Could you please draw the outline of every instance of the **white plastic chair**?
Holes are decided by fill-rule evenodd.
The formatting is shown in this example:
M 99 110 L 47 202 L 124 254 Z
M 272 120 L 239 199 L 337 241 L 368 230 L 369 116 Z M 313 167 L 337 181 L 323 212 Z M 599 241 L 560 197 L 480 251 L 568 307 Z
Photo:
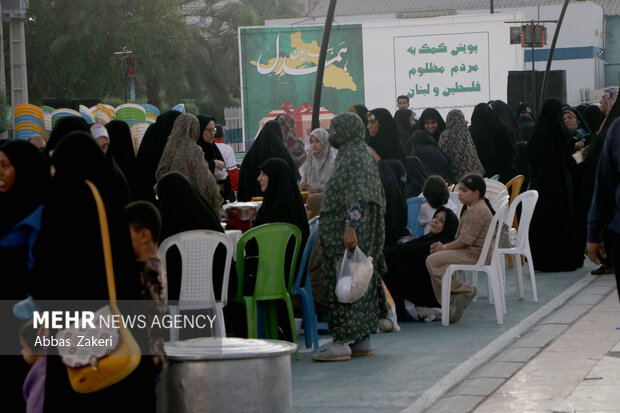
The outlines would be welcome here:
M 495 181 L 495 176 L 492 178 L 484 178 L 486 185 L 486 191 L 485 196 L 491 204 L 493 210 L 497 211 L 505 201 L 510 205 L 510 197 L 504 184 L 496 180 Z M 472 273 L 465 276 L 465 280 L 472 285 L 477 287 L 477 271 L 473 271 Z M 489 303 L 494 305 L 494 298 L 492 294 L 489 294 Z M 478 297 L 476 296 L 473 301 L 476 302 Z M 502 289 L 503 287 L 503 277 L 502 279 Z M 510 223 L 506 225 L 510 227 Z M 504 307 L 504 313 L 506 310 Z
M 452 211 L 458 216 L 456 217 L 460 219 L 460 214 L 462 210 L 463 206 L 458 197 L 459 192 L 456 188 L 454 192 L 450 192 L 449 198 L 452 203 L 456 206 L 456 210 Z M 458 184 L 456 187 L 458 188 Z
M 169 248 L 176 246 L 180 252 L 182 265 L 181 284 L 178 305 L 169 305 L 169 314 L 174 317 L 184 310 L 215 309 L 220 337 L 226 337 L 223 312 L 223 308 L 227 303 L 229 274 L 233 249 L 233 243 L 227 235 L 219 232 L 208 230 L 192 230 L 173 235 L 165 239 L 159 247 L 159 253 L 164 269 L 166 265 L 166 253 Z M 226 252 L 221 295 L 219 302 L 215 298 L 213 287 L 213 262 L 216 249 L 220 244 L 224 245 Z M 178 341 L 179 331 L 175 328 L 170 329 L 170 341 Z
M 456 271 L 474 271 L 473 286 L 477 285 L 477 272 L 481 271 L 488 275 L 489 295 L 489 300 L 494 303 L 496 314 L 498 324 L 503 324 L 503 315 L 505 311 L 505 306 L 501 284 L 501 270 L 499 267 L 499 255 L 497 254 L 501 225 L 504 221 L 508 206 L 508 201 L 506 198 L 497 210 L 489 226 L 478 262 L 475 264 L 453 264 L 449 265 L 442 278 L 441 300 L 442 312 L 442 325 L 449 325 L 450 302 L 451 290 L 451 282 L 452 274 Z M 493 247 L 490 264 L 486 265 L 487 257 L 489 253 L 492 241 Z M 497 233 L 496 238 L 492 237 Z
M 502 271 L 502 280 L 505 280 L 505 265 L 504 261 L 506 255 L 511 255 L 516 269 L 517 281 L 517 291 L 520 299 L 524 299 L 523 288 L 523 273 L 520 255 L 524 256 L 527 261 L 529 269 L 534 301 L 537 302 L 538 300 L 535 276 L 529 241 L 529 228 L 537 201 L 539 195 L 537 191 L 533 190 L 529 190 L 516 197 L 511 205 L 505 220 L 511 227 L 514 220 L 518 205 L 521 203 L 522 207 L 515 245 L 509 248 L 499 248 L 498 253 L 500 256 L 500 267 Z
M 508 191 L 504 184 L 498 181 L 493 180 L 485 177 L 486 189 L 486 193 L 485 197 L 488 198 L 493 208 L 496 210 L 500 207 L 505 197 L 509 197 Z

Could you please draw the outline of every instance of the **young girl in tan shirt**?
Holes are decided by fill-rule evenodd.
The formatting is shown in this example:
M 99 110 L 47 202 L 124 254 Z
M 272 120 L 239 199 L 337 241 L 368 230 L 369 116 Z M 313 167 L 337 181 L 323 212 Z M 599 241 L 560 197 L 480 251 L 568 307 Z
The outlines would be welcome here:
M 478 261 L 486 235 L 494 213 L 493 209 L 485 198 L 486 186 L 484 179 L 478 175 L 473 174 L 463 177 L 459 182 L 459 200 L 467 208 L 461 217 L 455 240 L 446 244 L 439 242 L 432 244 L 430 248 L 431 255 L 426 259 L 426 265 L 429 272 L 436 299 L 441 303 L 441 294 L 442 278 L 449 264 L 474 264 Z M 460 319 L 464 310 L 476 295 L 478 289 L 456 279 L 453 274 L 451 283 L 450 312 L 450 323 L 454 323 Z

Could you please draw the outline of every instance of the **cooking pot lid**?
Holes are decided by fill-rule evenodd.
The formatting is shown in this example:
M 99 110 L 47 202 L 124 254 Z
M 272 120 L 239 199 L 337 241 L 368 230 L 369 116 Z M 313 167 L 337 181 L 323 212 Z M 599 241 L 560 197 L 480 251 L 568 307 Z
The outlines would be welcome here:
M 293 353 L 298 347 L 294 344 L 286 341 L 259 339 L 225 338 L 219 338 L 205 337 L 185 340 L 174 342 L 168 342 L 164 343 L 166 355 L 170 361 L 187 361 L 245 359 L 264 358 L 275 357 Z

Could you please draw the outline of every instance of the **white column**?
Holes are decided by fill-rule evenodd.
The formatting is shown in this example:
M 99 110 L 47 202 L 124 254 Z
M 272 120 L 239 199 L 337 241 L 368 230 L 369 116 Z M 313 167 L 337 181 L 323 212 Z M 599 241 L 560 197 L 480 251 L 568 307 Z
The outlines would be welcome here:
M 24 18 L 10 18 L 10 54 L 11 76 L 11 101 L 13 109 L 20 104 L 28 103 L 27 69 L 26 60 Z
M 0 51 L 0 93 L 5 93 L 6 91 L 5 67 L 4 47 Z M 4 45 L 3 31 L 2 12 L 2 7 L 0 3 L 0 45 Z

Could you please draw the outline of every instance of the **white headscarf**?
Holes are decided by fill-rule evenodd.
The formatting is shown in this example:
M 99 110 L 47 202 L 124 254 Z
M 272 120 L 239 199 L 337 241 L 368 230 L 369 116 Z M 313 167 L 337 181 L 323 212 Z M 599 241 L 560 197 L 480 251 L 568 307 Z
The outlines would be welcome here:
M 317 155 L 310 151 L 304 163 L 300 168 L 300 173 L 302 180 L 306 182 L 308 188 L 317 188 L 324 189 L 326 183 L 333 173 L 335 166 L 335 159 L 338 151 L 329 145 L 328 139 L 329 135 L 325 129 L 317 128 L 311 132 L 310 137 L 314 136 L 319 140 L 322 149 Z

